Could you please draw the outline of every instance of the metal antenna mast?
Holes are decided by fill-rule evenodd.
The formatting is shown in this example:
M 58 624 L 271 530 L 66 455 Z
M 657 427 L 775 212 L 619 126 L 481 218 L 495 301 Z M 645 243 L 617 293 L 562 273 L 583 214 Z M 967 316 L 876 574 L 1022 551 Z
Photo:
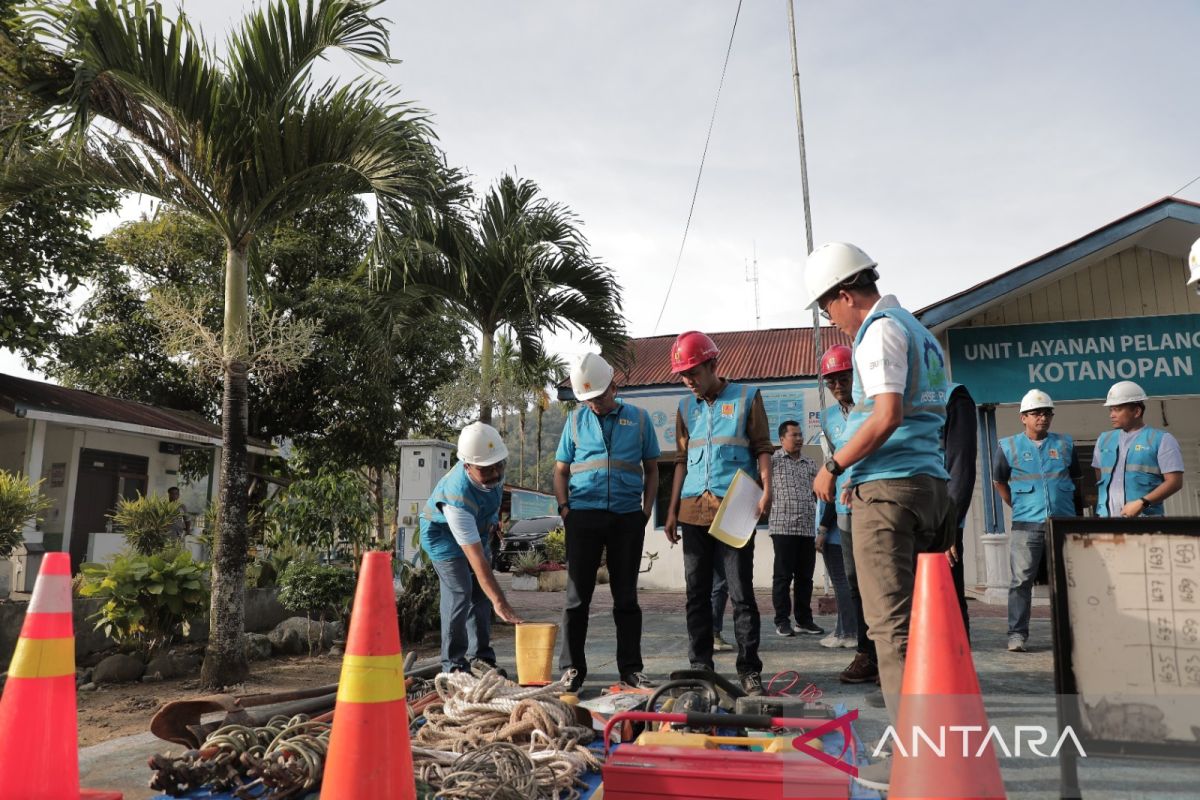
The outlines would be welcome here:
M 746 281 L 753 284 L 756 330 L 760 328 L 761 315 L 760 310 L 759 281 L 759 275 L 757 266 L 756 247 L 756 243 L 753 252 L 753 259 L 749 264 L 745 264 Z

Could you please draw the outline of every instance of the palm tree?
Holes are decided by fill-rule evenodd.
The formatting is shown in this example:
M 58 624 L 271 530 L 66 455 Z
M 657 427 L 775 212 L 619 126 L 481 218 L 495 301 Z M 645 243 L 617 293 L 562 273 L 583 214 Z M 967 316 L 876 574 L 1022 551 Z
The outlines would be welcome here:
M 611 270 L 590 255 L 577 218 L 566 207 L 543 198 L 534 182 L 505 175 L 492 187 L 468 219 L 432 214 L 420 208 L 405 227 L 420 244 L 406 243 L 406 249 L 392 260 L 391 277 L 407 300 L 414 297 L 435 298 L 479 331 L 481 337 L 480 420 L 491 422 L 496 387 L 494 354 L 497 333 L 508 330 L 519 348 L 522 362 L 529 365 L 541 355 L 543 335 L 570 329 L 586 331 L 606 355 L 619 362 L 625 357 L 628 339 L 621 311 L 621 291 Z
M 541 490 L 542 443 L 543 418 L 549 407 L 550 399 L 545 386 L 556 384 L 563 379 L 567 371 L 567 365 L 560 357 L 544 353 L 532 364 L 527 366 L 525 371 L 527 384 L 532 389 L 536 415 L 536 458 L 534 470 L 534 488 Z M 524 437 L 524 430 L 522 430 L 522 441 Z
M 224 292 L 221 514 L 214 550 L 210 637 L 200 682 L 207 688 L 238 683 L 249 673 L 242 647 L 247 526 L 247 376 L 251 363 L 247 317 L 248 279 L 259 234 L 324 199 L 367 192 L 374 196 L 380 220 L 366 259 L 375 261 L 396 236 L 394 222 L 412 203 L 441 202 L 454 194 L 459 181 L 443 168 L 423 115 L 399 101 L 394 90 L 374 78 L 314 85 L 311 74 L 315 61 L 338 49 L 366 62 L 391 63 L 384 20 L 372 14 L 377 2 L 350 0 L 279 0 L 248 14 L 230 35 L 222 57 L 181 14 L 171 23 L 158 3 L 144 0 L 70 0 L 60 5 L 39 5 L 19 23 L 43 44 L 36 49 L 18 47 L 11 36 L 0 36 L 0 54 L 9 82 L 41 101 L 41 112 L 28 121 L 60 125 L 49 145 L 21 150 L 18 130 L 0 181 L 0 201 L 7 202 L 40 190 L 84 186 L 144 194 L 205 221 L 222 239 L 226 252 Z

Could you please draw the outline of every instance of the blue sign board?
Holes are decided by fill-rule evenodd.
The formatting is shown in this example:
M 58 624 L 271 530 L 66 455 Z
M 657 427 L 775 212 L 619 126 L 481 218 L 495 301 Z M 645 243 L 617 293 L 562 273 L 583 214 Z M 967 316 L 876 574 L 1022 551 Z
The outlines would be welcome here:
M 1111 384 L 1121 380 L 1135 380 L 1150 396 L 1192 396 L 1200 394 L 1200 314 L 1171 315 L 1008 326 L 952 328 L 948 333 L 952 380 L 966 385 L 978 403 L 1017 403 L 1026 391 L 1036 387 L 1048 393 L 1055 401 L 1104 399 Z

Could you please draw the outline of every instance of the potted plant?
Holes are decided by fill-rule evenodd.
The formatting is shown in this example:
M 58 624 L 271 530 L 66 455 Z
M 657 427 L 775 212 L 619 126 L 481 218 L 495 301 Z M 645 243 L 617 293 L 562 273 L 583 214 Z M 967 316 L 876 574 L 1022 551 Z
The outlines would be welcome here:
M 172 534 L 173 527 L 181 512 L 181 504 L 161 496 L 144 496 L 139 494 L 136 499 L 120 498 L 114 512 L 108 515 L 129 546 L 140 555 L 148 556 L 182 546 L 183 542 Z
M 564 591 L 567 585 L 565 528 L 559 527 L 549 532 L 545 538 L 543 547 L 544 559 L 539 566 L 538 585 L 538 591 Z
M 523 553 L 513 562 L 512 571 L 513 576 L 512 589 L 516 591 L 536 591 L 539 587 L 539 577 L 541 570 L 542 559 L 536 551 L 532 550 Z
M 41 481 L 32 486 L 21 474 L 0 470 L 0 600 L 6 599 L 11 588 L 12 578 L 7 559 L 23 541 L 23 530 L 26 523 L 31 519 L 38 523 L 40 515 L 53 504 L 39 492 Z

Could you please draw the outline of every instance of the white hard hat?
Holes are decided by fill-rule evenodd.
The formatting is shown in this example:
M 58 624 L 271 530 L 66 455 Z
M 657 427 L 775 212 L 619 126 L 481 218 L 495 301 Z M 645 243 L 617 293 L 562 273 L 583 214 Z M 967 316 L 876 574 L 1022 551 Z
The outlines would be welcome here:
M 812 309 L 824 294 L 838 285 L 862 271 L 875 268 L 878 264 L 862 250 L 853 244 L 842 242 L 830 242 L 817 247 L 808 257 L 805 266 L 805 281 L 809 296 L 809 302 L 806 308 Z
M 1110 388 L 1104 406 L 1113 406 L 1137 402 L 1143 402 L 1147 400 L 1147 396 L 1143 389 L 1137 383 L 1130 381 L 1119 381 Z
M 1037 409 L 1045 408 L 1054 409 L 1054 403 L 1051 397 L 1044 392 L 1038 389 L 1032 389 L 1023 396 L 1020 406 L 1020 412 L 1023 413 Z
M 588 352 L 573 367 L 570 376 L 571 385 L 576 398 L 582 402 L 596 397 L 604 393 L 608 388 L 612 381 L 614 370 L 600 355 Z
M 1187 285 L 1196 285 L 1197 292 L 1200 292 L 1200 239 L 1197 239 L 1191 246 L 1189 254 L 1188 262 L 1190 273 Z
M 488 466 L 502 461 L 508 457 L 508 450 L 499 432 L 493 427 L 477 420 L 466 426 L 460 434 L 458 441 L 458 458 L 465 463 L 478 466 Z

